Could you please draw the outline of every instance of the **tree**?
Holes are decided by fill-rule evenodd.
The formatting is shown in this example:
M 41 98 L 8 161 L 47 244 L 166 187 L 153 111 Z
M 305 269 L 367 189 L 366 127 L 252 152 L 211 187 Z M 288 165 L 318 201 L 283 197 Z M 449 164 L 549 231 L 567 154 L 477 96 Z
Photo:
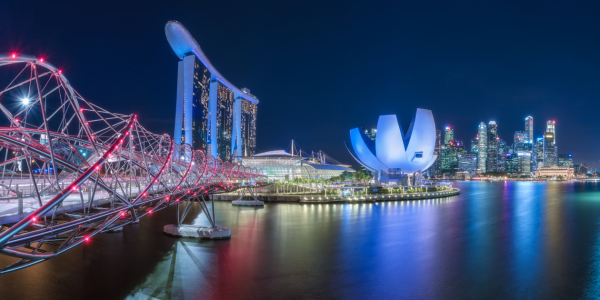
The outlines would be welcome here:
M 351 172 L 345 171 L 340 174 L 341 181 L 348 181 L 352 180 L 354 176 L 353 175 Z

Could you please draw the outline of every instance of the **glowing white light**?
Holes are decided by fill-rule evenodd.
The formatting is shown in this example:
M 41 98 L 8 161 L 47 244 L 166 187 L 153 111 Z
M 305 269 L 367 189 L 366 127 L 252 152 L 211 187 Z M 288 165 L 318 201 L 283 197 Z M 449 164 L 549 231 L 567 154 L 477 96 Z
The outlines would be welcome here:
M 28 105 L 30 101 L 30 99 L 26 97 L 21 99 L 23 105 Z

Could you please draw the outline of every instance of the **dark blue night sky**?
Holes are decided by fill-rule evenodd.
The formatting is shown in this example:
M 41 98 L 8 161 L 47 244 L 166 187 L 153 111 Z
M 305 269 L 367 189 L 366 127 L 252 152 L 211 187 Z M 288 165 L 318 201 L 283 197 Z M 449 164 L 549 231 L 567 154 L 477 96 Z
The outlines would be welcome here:
M 380 114 L 397 114 L 406 131 L 416 107 L 432 109 L 438 128 L 453 126 L 456 137 L 468 144 L 476 133 L 479 122 L 497 121 L 500 137 L 512 144 L 514 131 L 523 129 L 525 116 L 533 115 L 535 135 L 541 136 L 546 120 L 553 119 L 557 121 L 557 142 L 559 153 L 573 153 L 575 161 L 598 166 L 600 145 L 598 116 L 600 93 L 600 41 L 599 2 L 547 1 L 534 2 L 510 1 L 439 2 L 421 1 L 141 1 L 64 2 L 58 1 L 1 1 L 0 6 L 0 53 L 13 51 L 44 56 L 53 64 L 61 67 L 73 85 L 84 97 L 114 112 L 139 114 L 142 123 L 155 132 L 172 134 L 174 124 L 177 59 L 164 36 L 164 25 L 169 20 L 179 20 L 193 34 L 215 67 L 231 82 L 239 87 L 247 87 L 260 99 L 257 134 L 259 151 L 287 148 L 292 138 L 305 150 L 322 150 L 344 163 L 354 163 L 344 146 L 350 128 L 375 126 Z

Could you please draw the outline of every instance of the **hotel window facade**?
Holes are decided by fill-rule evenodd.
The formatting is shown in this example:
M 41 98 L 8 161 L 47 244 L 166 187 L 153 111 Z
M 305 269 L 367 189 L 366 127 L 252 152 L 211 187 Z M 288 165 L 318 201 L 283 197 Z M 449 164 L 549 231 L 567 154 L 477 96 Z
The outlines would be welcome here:
M 218 157 L 225 161 L 231 161 L 232 150 L 231 146 L 233 113 L 233 91 L 219 82 L 218 84 L 217 103 L 217 149 Z
M 250 156 L 254 155 L 255 148 L 256 144 L 256 129 L 257 109 L 257 105 L 247 100 L 243 99 L 242 100 L 241 128 L 242 145 L 237 145 L 238 149 L 238 154 L 242 154 L 242 156 Z

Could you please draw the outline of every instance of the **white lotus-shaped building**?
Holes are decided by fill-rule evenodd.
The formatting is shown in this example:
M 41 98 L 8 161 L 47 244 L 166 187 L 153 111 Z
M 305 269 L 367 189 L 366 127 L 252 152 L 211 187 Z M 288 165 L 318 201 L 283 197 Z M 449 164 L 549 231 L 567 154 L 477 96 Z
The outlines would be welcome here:
M 358 127 L 350 130 L 351 143 L 355 154 L 355 159 L 364 166 L 372 171 L 386 173 L 391 172 L 410 173 L 419 172 L 425 170 L 431 166 L 437 157 L 434 153 L 436 138 L 436 132 L 434 119 L 431 111 L 424 109 L 418 109 L 406 134 L 401 131 L 396 115 L 384 115 L 379 117 L 376 134 L 375 145 Z

